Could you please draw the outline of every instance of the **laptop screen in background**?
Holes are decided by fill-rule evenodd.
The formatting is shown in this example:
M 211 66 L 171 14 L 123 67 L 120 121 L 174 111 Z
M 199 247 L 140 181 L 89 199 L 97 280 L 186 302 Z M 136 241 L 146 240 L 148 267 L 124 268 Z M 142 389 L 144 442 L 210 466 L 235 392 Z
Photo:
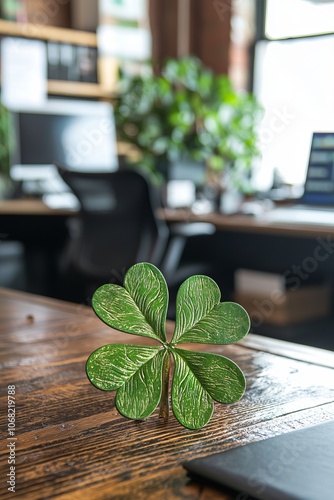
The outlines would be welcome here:
M 317 132 L 313 134 L 307 174 L 305 184 L 305 190 L 301 201 L 304 203 L 320 205 L 334 205 L 334 132 L 329 133 Z

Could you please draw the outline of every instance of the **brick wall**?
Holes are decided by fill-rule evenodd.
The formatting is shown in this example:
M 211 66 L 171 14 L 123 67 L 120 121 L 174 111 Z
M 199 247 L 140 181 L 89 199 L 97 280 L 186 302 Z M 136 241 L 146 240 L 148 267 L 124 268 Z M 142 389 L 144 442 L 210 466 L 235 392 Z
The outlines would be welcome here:
M 208 66 L 218 73 L 227 73 L 229 62 L 231 0 L 190 0 L 190 10 L 189 17 L 190 23 L 189 54 L 197 56 Z M 150 19 L 153 41 L 153 59 L 160 66 L 165 59 L 169 57 L 177 57 L 178 53 L 178 42 L 177 38 L 179 17 L 178 4 L 178 0 L 150 0 Z

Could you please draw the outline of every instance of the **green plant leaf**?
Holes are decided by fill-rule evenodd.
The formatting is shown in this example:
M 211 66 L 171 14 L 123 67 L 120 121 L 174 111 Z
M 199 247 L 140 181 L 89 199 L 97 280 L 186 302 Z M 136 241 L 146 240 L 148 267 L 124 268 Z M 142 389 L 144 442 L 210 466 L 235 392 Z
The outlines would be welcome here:
M 197 429 L 205 426 L 210 419 L 212 415 L 214 407 L 212 399 L 208 392 L 205 390 L 185 360 L 175 352 L 173 353 L 175 365 L 172 388 L 172 406 L 173 412 L 177 420 L 185 427 L 192 429 Z
M 92 303 L 95 312 L 107 325 L 119 330 L 135 335 L 139 335 L 152 338 L 162 342 L 166 341 L 165 325 L 168 303 L 168 289 L 164 278 L 160 271 L 154 266 L 148 263 L 140 263 L 131 267 L 125 275 L 124 284 L 124 288 L 118 285 L 110 284 L 103 285 L 93 294 Z
M 238 401 L 243 395 L 246 385 L 243 373 L 234 362 L 223 356 L 216 354 L 195 352 L 177 348 L 176 343 L 191 341 L 195 342 L 221 344 L 232 343 L 245 336 L 249 328 L 249 318 L 245 310 L 237 304 L 229 302 L 220 303 L 220 292 L 218 286 L 212 279 L 205 276 L 194 276 L 182 283 L 177 296 L 176 319 L 175 331 L 171 342 L 166 341 L 165 328 L 166 314 L 168 302 L 168 292 L 164 278 L 156 267 L 148 263 L 140 263 L 131 267 L 124 278 L 124 288 L 117 285 L 104 285 L 95 292 L 93 299 L 93 307 L 98 316 L 108 325 L 126 332 L 158 340 L 162 345 L 157 347 L 119 344 L 109 344 L 98 349 L 89 356 L 86 367 L 87 375 L 94 386 L 102 390 L 117 390 L 116 407 L 121 414 L 132 419 L 143 419 L 150 415 L 160 403 L 160 416 L 165 418 L 168 414 L 168 396 L 170 372 L 170 360 L 173 356 L 175 366 L 172 389 L 172 407 L 175 416 L 182 425 L 191 429 L 201 428 L 210 420 L 214 407 L 213 400 L 228 404 Z
M 140 368 L 153 358 L 161 351 L 161 347 L 143 346 L 138 346 L 122 344 L 109 344 L 96 349 L 89 357 L 86 366 L 87 374 L 92 384 L 96 387 L 102 390 L 116 390 L 126 383 L 136 372 Z
M 213 405 L 212 398 L 222 403 L 233 403 L 239 400 L 244 393 L 246 385 L 245 379 L 241 370 L 234 362 L 223 356 L 215 354 L 188 351 L 181 349 L 173 349 L 173 355 L 175 362 L 175 367 L 172 390 L 172 406 L 174 414 L 180 423 L 186 427 L 194 429 L 204 426 L 210 420 L 213 410 Z
M 155 166 L 151 170 L 159 171 L 159 159 L 171 162 L 181 158 L 193 159 L 199 157 L 217 171 L 223 172 L 227 160 L 231 170 L 239 171 L 239 164 L 235 161 L 240 155 L 229 148 L 222 151 L 221 140 L 225 137 L 239 138 L 243 147 L 243 156 L 248 158 L 250 166 L 255 166 L 255 159 L 260 155 L 259 144 L 259 125 L 262 113 L 261 106 L 250 93 L 236 91 L 227 75 L 216 74 L 196 57 L 189 56 L 166 61 L 160 74 L 134 76 L 123 74 L 120 83 L 120 92 L 115 104 L 115 114 L 118 137 L 136 146 L 141 154 L 140 165 L 154 162 Z M 153 138 L 166 137 L 170 142 L 176 135 L 176 129 L 180 129 L 180 121 L 183 126 L 184 139 L 175 141 L 173 151 L 169 148 L 162 149 L 155 147 L 155 141 L 150 140 L 151 133 L 147 133 L 147 119 L 153 116 L 158 117 L 160 133 Z M 201 142 L 201 137 L 207 126 L 209 133 L 204 150 Z M 193 120 L 182 120 L 182 112 L 195 116 Z M 221 115 L 222 108 L 226 108 L 228 112 Z
M 116 405 L 120 413 L 129 418 L 136 419 L 146 418 L 155 410 L 161 398 L 162 382 L 162 373 L 163 359 L 167 352 L 161 347 L 135 346 L 118 344 L 104 346 L 96 350 L 89 356 L 86 367 L 88 377 L 94 386 L 103 390 L 114 390 L 119 389 L 116 398 Z
M 228 302 L 220 303 L 221 294 L 218 286 L 210 277 L 197 275 L 189 278 L 180 286 L 177 296 L 176 305 L 176 324 L 172 343 L 188 342 L 222 344 L 228 344 L 233 343 L 241 339 L 248 333 L 250 326 L 250 322 L 248 314 L 240 305 L 233 302 Z

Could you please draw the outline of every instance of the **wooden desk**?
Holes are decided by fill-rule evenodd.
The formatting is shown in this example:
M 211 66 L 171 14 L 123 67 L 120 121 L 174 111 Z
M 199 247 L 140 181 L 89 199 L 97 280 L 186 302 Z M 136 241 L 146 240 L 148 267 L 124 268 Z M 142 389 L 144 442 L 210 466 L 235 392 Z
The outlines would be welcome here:
M 39 239 L 57 241 L 61 236 L 61 232 L 64 232 L 64 226 L 66 219 L 77 214 L 77 211 L 65 209 L 54 209 L 50 208 L 40 199 L 35 199 L 20 199 L 0 200 L 0 232 L 3 238 L 14 239 L 25 242 Z
M 41 199 L 37 198 L 30 198 L 25 199 L 18 199 L 0 200 L 0 216 L 11 215 L 15 216 L 19 215 L 38 216 L 71 216 L 76 213 L 76 211 L 67 209 L 54 209 L 47 206 Z
M 86 378 L 85 363 L 88 356 L 97 347 L 110 342 L 140 343 L 142 339 L 113 331 L 96 318 L 90 309 L 54 300 L 0 289 L 1 401 L 2 407 L 7 406 L 7 385 L 15 385 L 16 419 L 16 489 L 15 498 L 72 500 L 127 499 L 131 500 L 208 499 L 225 499 L 236 498 L 229 493 L 202 486 L 189 478 L 181 465 L 183 461 L 290 431 L 334 418 L 334 353 L 249 335 L 244 341 L 232 346 L 204 346 L 208 351 L 224 353 L 239 364 L 246 374 L 248 387 L 245 396 L 240 402 L 229 406 L 217 404 L 213 418 L 204 429 L 193 431 L 185 429 L 171 416 L 167 425 L 158 419 L 158 410 L 148 419 L 140 422 L 125 419 L 116 412 L 113 394 L 96 390 Z M 4 433 L 0 450 L 5 475 L 9 453 L 7 434 Z M 13 498 L 2 479 L 0 495 L 2 499 Z M 7 429 L 7 412 L 1 411 L 2 429 Z
M 24 254 L 25 272 L 27 284 L 27 290 L 31 292 L 54 296 L 57 276 L 56 277 L 57 262 L 68 236 L 67 219 L 76 215 L 76 211 L 61 209 L 57 210 L 47 207 L 41 199 L 20 199 L 0 200 L 0 241 L 20 241 L 24 246 Z
M 162 209 L 158 212 L 158 216 L 169 222 L 209 222 L 215 225 L 219 230 L 245 232 L 247 233 L 292 236 L 309 237 L 313 238 L 319 236 L 334 236 L 334 227 L 330 226 L 313 224 L 293 224 L 273 222 L 269 222 L 251 216 L 243 215 L 226 215 L 218 213 L 212 213 L 201 215 L 194 214 L 190 210 L 174 209 Z M 40 199 L 16 199 L 14 200 L 0 200 L 0 216 L 39 216 L 68 217 L 77 214 L 77 210 L 61 209 L 53 209 L 49 207 Z
M 309 238 L 334 236 L 334 226 L 330 226 L 317 224 L 308 224 L 276 222 L 270 222 L 263 219 L 245 215 L 226 215 L 218 213 L 211 213 L 200 215 L 195 214 L 189 210 L 177 209 L 164 209 L 159 211 L 159 216 L 168 222 L 209 222 L 216 226 L 217 230 L 227 231 L 282 236 L 305 237 Z

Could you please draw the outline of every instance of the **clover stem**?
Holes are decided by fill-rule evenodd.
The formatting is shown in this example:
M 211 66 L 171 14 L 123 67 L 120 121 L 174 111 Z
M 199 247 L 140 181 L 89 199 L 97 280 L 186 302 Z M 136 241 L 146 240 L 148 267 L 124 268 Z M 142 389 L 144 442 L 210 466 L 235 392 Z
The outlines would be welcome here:
M 167 352 L 163 362 L 162 377 L 162 392 L 160 404 L 160 408 L 159 417 L 165 419 L 167 422 L 169 413 L 169 402 L 168 398 L 169 394 L 169 383 L 170 361 L 170 354 Z

